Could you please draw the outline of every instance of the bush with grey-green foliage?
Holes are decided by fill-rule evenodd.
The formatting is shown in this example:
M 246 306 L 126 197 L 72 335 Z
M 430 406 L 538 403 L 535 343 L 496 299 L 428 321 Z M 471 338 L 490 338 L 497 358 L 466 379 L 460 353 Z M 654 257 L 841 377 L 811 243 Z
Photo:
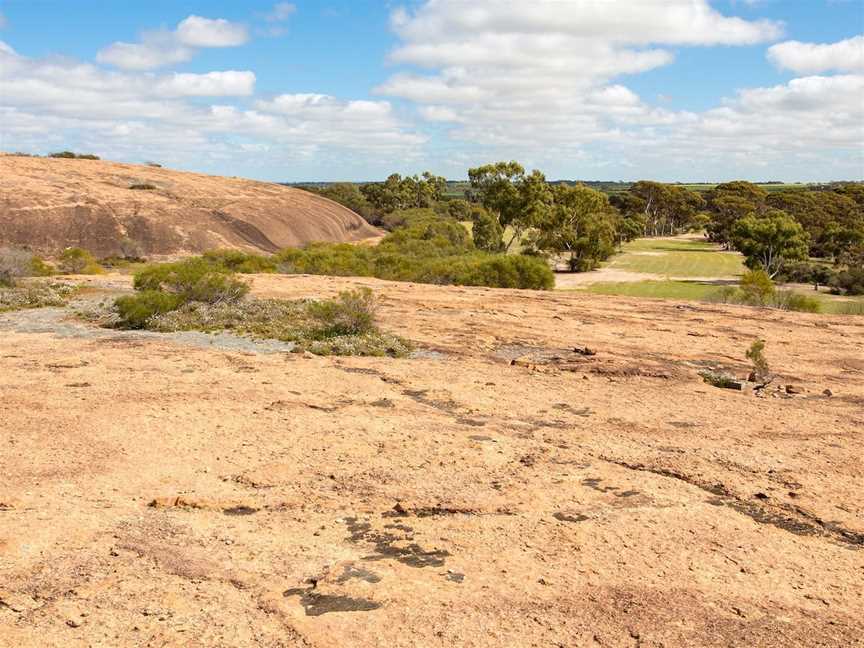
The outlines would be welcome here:
M 746 305 L 792 311 L 816 313 L 821 312 L 821 304 L 818 299 L 789 290 L 777 290 L 772 280 L 764 270 L 758 269 L 746 272 L 741 279 L 739 287 L 728 286 L 720 289 L 706 299 L 711 302 Z
M 455 220 L 438 217 L 424 210 L 418 210 L 409 216 L 404 224 L 389 234 L 375 248 L 346 244 L 312 244 L 302 248 L 288 248 L 276 254 L 275 259 L 281 272 L 292 274 L 314 274 L 344 276 L 373 276 L 381 279 L 445 285 L 460 285 L 531 289 L 551 289 L 554 285 L 554 275 L 544 259 L 534 256 L 494 254 L 477 250 L 465 228 Z
M 15 285 L 19 279 L 27 277 L 45 277 L 54 274 L 53 269 L 40 258 L 29 251 L 18 248 L 0 246 L 0 286 L 11 287 Z
M 247 299 L 248 287 L 228 266 L 234 263 L 242 266 L 246 260 L 234 255 L 220 253 L 169 264 L 152 265 L 136 274 L 133 283 L 137 294 L 118 298 L 113 305 L 117 318 L 105 318 L 106 323 L 122 328 L 168 332 L 185 330 L 216 331 L 228 330 L 240 335 L 291 342 L 296 350 L 328 355 L 368 355 L 402 357 L 410 351 L 410 345 L 399 337 L 382 332 L 376 326 L 376 300 L 368 288 L 343 292 L 331 300 L 303 300 Z
M 76 288 L 68 284 L 50 282 L 46 283 L 42 282 L 12 287 L 6 287 L 0 286 L 0 312 L 35 308 L 64 306 L 71 295 L 75 292 Z

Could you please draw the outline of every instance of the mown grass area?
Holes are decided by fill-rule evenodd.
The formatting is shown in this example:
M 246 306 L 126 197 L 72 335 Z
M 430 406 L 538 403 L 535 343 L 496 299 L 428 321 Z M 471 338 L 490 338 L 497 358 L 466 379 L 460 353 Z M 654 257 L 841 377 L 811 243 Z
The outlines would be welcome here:
M 722 290 L 722 286 L 712 282 L 688 281 L 644 281 L 640 282 L 600 282 L 586 286 L 585 290 L 597 294 L 658 299 L 708 301 Z M 820 312 L 828 314 L 858 314 L 859 309 L 864 310 L 864 297 L 841 297 L 806 289 L 800 289 L 795 287 L 794 292 L 817 299 L 820 306 Z
M 600 294 L 646 298 L 669 299 L 702 300 L 718 290 L 719 286 L 713 283 L 682 281 L 642 281 L 640 282 L 601 282 L 589 285 L 585 288 L 590 292 Z
M 604 266 L 612 269 L 676 277 L 734 277 L 743 273 L 745 269 L 741 255 L 735 252 L 724 251 L 712 243 L 689 238 L 685 239 L 640 239 L 624 244 L 621 252 L 608 261 Z

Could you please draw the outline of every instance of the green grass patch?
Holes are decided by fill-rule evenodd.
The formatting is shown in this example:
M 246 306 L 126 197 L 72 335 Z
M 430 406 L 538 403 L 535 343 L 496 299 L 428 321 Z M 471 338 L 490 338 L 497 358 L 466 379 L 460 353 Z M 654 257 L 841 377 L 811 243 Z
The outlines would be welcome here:
M 725 288 L 711 282 L 687 281 L 642 281 L 640 282 L 600 282 L 586 286 L 585 291 L 597 294 L 643 298 L 694 301 L 716 301 Z M 851 314 L 860 315 L 864 314 L 864 297 L 842 297 L 805 289 L 784 289 L 783 292 L 814 300 L 818 303 L 819 312 L 827 314 Z M 807 304 L 797 305 L 793 304 L 793 310 L 809 310 L 801 307 Z
M 639 239 L 623 245 L 622 252 L 610 259 L 606 266 L 613 269 L 631 272 L 645 273 L 675 277 L 731 277 L 745 272 L 742 256 L 735 252 L 724 251 L 710 242 L 690 239 Z
M 718 285 L 706 282 L 676 281 L 642 281 L 640 282 L 599 282 L 585 287 L 588 292 L 599 294 L 658 299 L 697 300 L 702 300 L 718 290 Z

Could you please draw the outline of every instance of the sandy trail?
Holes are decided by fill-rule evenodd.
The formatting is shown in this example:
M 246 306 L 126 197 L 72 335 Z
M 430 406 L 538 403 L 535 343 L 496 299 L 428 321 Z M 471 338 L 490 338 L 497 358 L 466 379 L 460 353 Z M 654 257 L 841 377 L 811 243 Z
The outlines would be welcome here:
M 285 297 L 330 295 L 348 286 L 369 285 L 381 296 L 381 323 L 434 353 L 415 359 L 329 358 L 200 348 L 176 339 L 119 333 L 73 337 L 47 327 L 34 331 L 23 313 L 0 317 L 0 595 L 0 646 L 778 646 L 857 646 L 864 635 L 864 516 L 860 459 L 864 448 L 864 325 L 861 319 L 573 294 L 425 286 L 329 277 L 261 276 L 254 279 L 256 294 Z M 761 398 L 706 386 L 696 372 L 708 363 L 746 372 L 743 351 L 755 337 L 763 337 L 779 384 L 795 384 L 802 393 Z M 572 352 L 577 345 L 597 351 L 593 357 Z

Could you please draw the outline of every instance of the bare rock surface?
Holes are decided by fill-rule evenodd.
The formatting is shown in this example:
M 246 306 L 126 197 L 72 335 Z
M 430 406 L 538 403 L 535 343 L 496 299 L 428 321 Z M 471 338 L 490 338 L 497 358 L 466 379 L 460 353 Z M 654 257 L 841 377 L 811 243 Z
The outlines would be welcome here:
M 864 324 L 860 318 L 761 311 L 735 306 L 681 304 L 590 295 L 411 285 L 349 278 L 258 276 L 253 289 L 257 295 L 289 298 L 331 295 L 346 287 L 369 285 L 380 295 L 382 327 L 413 339 L 425 352 L 411 359 L 313 357 L 198 344 L 181 337 L 103 332 L 88 336 L 53 312 L 4 314 L 0 347 L 0 646 L 364 646 L 861 647 L 864 634 L 864 475 Z M 800 386 L 801 392 L 759 396 L 707 386 L 697 373 L 706 366 L 746 376 L 745 349 L 759 336 L 779 383 Z M 113 275 L 92 280 L 116 287 L 123 282 Z
M 0 245 L 22 246 L 50 256 L 68 246 L 82 247 L 101 257 L 120 254 L 122 239 L 136 241 L 144 255 L 170 255 L 201 252 L 212 248 L 233 248 L 269 253 L 279 249 L 315 241 L 342 242 L 361 240 L 377 236 L 380 232 L 350 210 L 328 199 L 297 189 L 271 183 L 175 171 L 158 167 L 89 160 L 0 156 Z M 147 189 L 130 189 L 134 186 L 152 187 Z

